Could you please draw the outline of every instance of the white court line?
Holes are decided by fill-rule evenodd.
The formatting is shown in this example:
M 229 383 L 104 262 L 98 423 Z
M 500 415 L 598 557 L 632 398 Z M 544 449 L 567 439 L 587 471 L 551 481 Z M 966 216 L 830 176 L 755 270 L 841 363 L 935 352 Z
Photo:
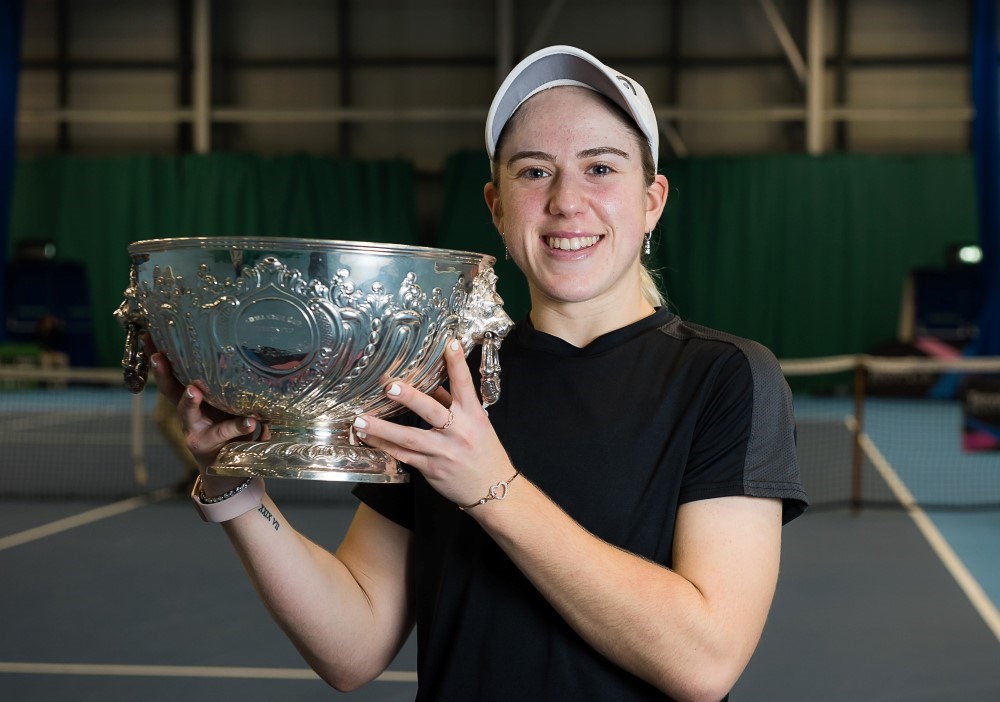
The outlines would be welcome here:
M 860 439 L 863 450 L 917 526 L 929 544 L 998 640 L 1000 640 L 1000 612 L 978 582 L 965 566 L 926 513 L 918 506 L 914 497 L 887 460 L 867 434 L 862 434 Z
M 0 551 L 54 535 L 75 528 L 128 512 L 151 503 L 162 500 L 171 495 L 171 489 L 163 489 L 144 495 L 134 497 L 90 510 L 0 538 Z
M 188 666 L 95 664 L 35 663 L 27 662 L 0 662 L 0 674 L 71 675 L 163 677 L 224 678 L 247 678 L 283 680 L 308 680 L 319 679 L 313 670 L 307 669 Z M 124 500 L 1 538 L 0 550 L 6 549 L 127 512 L 153 502 L 159 501 L 172 495 L 170 488 Z M 417 682 L 416 671 L 385 671 L 375 679 L 382 682 Z
M 75 421 L 80 421 L 81 417 L 77 417 L 74 421 L 65 415 L 42 413 L 34 413 L 29 415 L 5 421 L 1 424 L 5 434 L 15 435 L 27 431 L 37 431 L 43 429 L 51 429 Z M 81 418 L 88 419 L 94 415 L 89 414 Z
M 29 412 L 23 415 L 5 415 L 0 421 L 0 426 L 6 431 L 11 433 L 40 426 L 49 427 L 91 420 L 98 417 L 113 418 L 127 416 L 127 413 L 114 409 L 88 408 L 86 412 L 69 412 L 56 410 Z
M 118 432 L 99 434 L 68 434 L 62 433 L 54 436 L 46 432 L 31 433 L 25 432 L 20 432 L 14 436 L 3 436 L 3 445 L 23 444 L 36 445 L 43 441 L 46 445 L 130 445 L 131 435 L 126 432 Z M 35 429 L 36 425 L 30 428 Z
M 0 674 L 73 675 L 149 677 L 233 678 L 244 678 L 280 680 L 319 680 L 317 674 L 310 669 L 194 666 L 96 664 L 77 664 L 10 662 L 0 662 Z M 417 682 L 416 671 L 386 671 L 377 677 L 375 681 L 388 682 Z

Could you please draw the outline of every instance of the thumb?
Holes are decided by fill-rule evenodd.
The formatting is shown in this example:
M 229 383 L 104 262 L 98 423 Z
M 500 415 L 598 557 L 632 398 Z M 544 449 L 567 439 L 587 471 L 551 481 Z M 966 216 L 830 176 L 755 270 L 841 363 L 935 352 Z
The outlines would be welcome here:
M 210 426 L 193 441 L 189 441 L 189 448 L 194 454 L 209 455 L 216 453 L 228 442 L 251 433 L 258 423 L 252 418 L 233 417 Z

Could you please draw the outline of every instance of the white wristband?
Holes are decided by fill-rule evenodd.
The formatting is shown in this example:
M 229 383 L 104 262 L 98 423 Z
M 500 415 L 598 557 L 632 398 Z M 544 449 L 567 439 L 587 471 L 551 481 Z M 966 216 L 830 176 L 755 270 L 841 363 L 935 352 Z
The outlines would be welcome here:
M 226 493 L 217 497 L 209 498 L 204 495 L 202 477 L 198 476 L 192 489 L 191 498 L 203 521 L 215 523 L 219 523 L 231 520 L 247 512 L 259 508 L 262 503 L 265 492 L 265 485 L 263 479 L 258 477 L 247 478 L 245 482 Z

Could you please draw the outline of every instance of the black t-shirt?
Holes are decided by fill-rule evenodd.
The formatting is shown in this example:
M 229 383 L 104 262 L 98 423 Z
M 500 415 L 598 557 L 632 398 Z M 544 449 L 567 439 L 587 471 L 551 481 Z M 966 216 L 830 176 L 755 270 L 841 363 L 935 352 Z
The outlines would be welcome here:
M 739 495 L 783 498 L 785 522 L 800 514 L 808 503 L 797 473 L 791 396 L 774 356 L 759 344 L 689 324 L 663 309 L 644 319 L 600 337 L 582 349 L 519 322 L 501 346 L 502 387 L 499 402 L 489 408 L 489 418 L 515 466 L 580 524 L 603 540 L 667 567 L 671 566 L 676 507 L 693 500 Z M 414 532 L 419 700 L 449 701 L 572 700 L 665 700 L 663 694 L 601 656 L 573 631 L 472 518 L 436 493 L 414 469 L 409 485 L 358 485 L 354 493 L 373 509 Z M 476 376 L 477 353 L 469 359 Z

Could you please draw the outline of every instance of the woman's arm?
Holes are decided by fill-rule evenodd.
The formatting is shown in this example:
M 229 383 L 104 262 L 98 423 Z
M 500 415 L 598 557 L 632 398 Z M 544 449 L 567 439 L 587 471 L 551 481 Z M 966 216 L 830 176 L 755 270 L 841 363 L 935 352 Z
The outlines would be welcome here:
M 263 508 L 224 523 L 225 530 L 241 559 L 253 585 L 270 613 L 311 667 L 331 685 L 342 692 L 364 686 L 387 668 L 412 629 L 412 611 L 409 581 L 411 554 L 411 532 L 361 504 L 335 556 L 293 530 L 273 502 L 266 497 Z
M 412 541 L 410 532 L 362 504 L 358 510 L 346 536 L 335 556 L 295 531 L 271 499 L 265 496 L 261 507 L 222 524 L 241 559 L 258 594 L 274 618 L 308 662 L 324 680 L 339 690 L 352 690 L 372 680 L 388 666 L 412 628 L 412 599 L 410 585 Z M 226 415 L 203 403 L 203 393 L 196 387 L 183 388 L 172 375 L 167 359 L 161 354 L 152 354 L 153 369 L 160 392 L 177 405 L 189 446 L 200 466 L 207 466 L 223 444 L 253 431 L 254 421 Z M 222 494 L 241 480 L 203 475 L 203 488 L 208 496 Z
M 567 622 L 601 654 L 679 700 L 718 700 L 727 694 L 747 664 L 759 640 L 776 586 L 780 547 L 781 503 L 777 500 L 743 497 L 726 497 L 688 503 L 679 507 L 671 570 L 605 543 L 585 530 L 528 481 L 511 486 L 509 497 L 469 510 Z

